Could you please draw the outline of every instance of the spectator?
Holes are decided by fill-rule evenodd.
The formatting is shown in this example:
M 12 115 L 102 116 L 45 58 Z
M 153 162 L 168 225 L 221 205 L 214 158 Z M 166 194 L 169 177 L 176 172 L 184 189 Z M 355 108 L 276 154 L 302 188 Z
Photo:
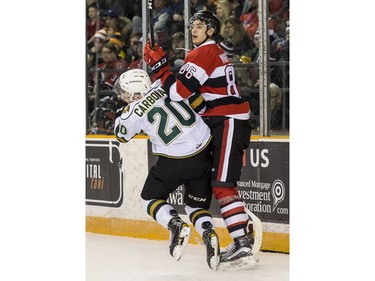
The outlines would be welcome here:
M 270 91 L 270 95 L 271 101 L 270 100 L 271 106 L 271 119 L 270 123 L 271 125 L 271 129 L 281 129 L 282 127 L 282 92 L 280 88 L 274 83 L 270 83 L 269 87 Z
M 269 19 L 268 21 L 269 29 L 273 29 L 278 35 L 283 36 L 284 36 L 285 27 L 285 23 L 282 18 L 283 18 L 284 12 L 287 8 L 288 4 L 287 5 L 288 0 L 269 0 Z
M 238 18 L 242 15 L 242 11 L 243 9 L 242 5 L 242 1 L 234 0 L 228 0 L 229 4 L 230 2 L 231 11 L 231 15 L 232 15 Z
M 93 65 L 98 64 L 102 62 L 101 49 L 102 51 L 103 46 L 107 41 L 108 39 L 107 30 L 104 28 L 95 33 L 94 38 L 93 46 L 89 49 L 87 54 L 88 62 L 88 67 L 95 66 Z
M 280 33 L 284 34 L 284 32 L 280 32 L 281 26 L 285 25 L 280 23 L 282 22 L 278 22 L 273 19 L 274 18 L 269 18 L 268 21 L 268 27 L 270 38 L 270 44 L 274 40 L 280 37 L 279 34 Z
M 121 39 L 121 34 L 120 32 L 116 32 L 110 36 L 108 41 L 114 43 L 117 49 L 117 57 L 121 59 L 125 59 L 126 55 L 124 49 L 124 43 Z
M 184 1 L 182 0 L 173 0 L 172 3 L 169 8 L 170 10 L 170 15 L 171 15 L 168 22 L 168 32 L 169 34 L 173 34 L 179 31 L 184 33 L 185 29 L 185 25 L 184 18 L 185 14 L 184 5 Z M 191 7 L 191 14 L 193 14 L 197 11 L 194 7 L 193 2 L 192 0 Z
M 138 55 L 137 57 L 140 59 L 135 60 L 129 64 L 129 69 L 139 68 L 137 69 L 143 69 L 143 54 L 142 43 L 143 39 L 144 38 L 140 37 L 137 45 L 136 43 L 136 51 Z M 159 39 L 157 34 L 155 32 L 154 34 L 154 38 L 155 42 L 158 42 Z M 156 79 L 152 78 L 152 82 L 153 81 Z
M 215 12 L 216 8 L 216 7 L 218 0 L 207 0 L 205 6 L 206 6 L 206 10 L 213 12 Z
M 191 0 L 191 4 L 192 8 L 196 11 L 205 10 L 207 10 L 206 4 L 207 0 Z
M 288 42 L 283 38 L 278 38 L 271 42 L 270 49 L 270 55 L 269 59 L 271 63 L 270 72 L 272 82 L 283 87 L 288 87 L 289 81 L 288 77 L 289 77 L 289 64 L 272 64 L 272 62 L 285 62 L 289 61 L 289 55 Z
M 285 52 L 287 57 L 287 61 L 289 61 L 289 29 L 290 29 L 289 25 L 289 21 L 286 21 L 285 36 Z
M 87 37 L 88 42 L 86 43 L 90 45 L 94 40 L 94 36 L 96 32 L 97 31 L 101 29 L 104 25 L 101 21 L 98 7 L 96 3 L 94 2 L 88 6 L 87 16 L 88 16 L 86 27 Z
M 132 28 L 132 32 L 130 33 L 142 33 L 142 4 L 141 0 L 130 0 L 132 1 L 126 0 L 122 0 L 124 8 L 125 8 L 123 16 L 131 20 Z
M 289 61 L 289 55 L 287 43 L 285 39 L 283 38 L 278 38 L 273 41 L 270 48 L 270 61 Z
M 224 51 L 230 60 L 232 60 L 234 56 L 234 48 L 232 43 L 224 40 L 225 41 L 223 41 L 219 43 L 219 47 L 224 50 Z
M 269 0 L 269 17 L 274 19 L 278 22 L 284 21 L 289 17 L 288 13 L 289 7 L 289 0 Z
M 89 126 L 87 134 L 109 134 L 107 135 L 113 134 L 114 121 L 113 119 L 115 113 L 112 108 L 114 103 L 114 97 L 104 96 L 98 100 L 96 108 L 91 111 L 88 117 L 89 119 Z
M 242 67 L 235 67 L 234 70 L 235 70 L 236 78 L 236 82 L 240 88 L 241 97 L 246 100 L 247 96 L 248 96 L 250 91 L 253 84 L 251 80 L 248 68 Z M 233 64 L 250 63 L 250 59 L 248 57 L 244 56 L 235 55 L 233 46 L 231 42 L 223 41 L 224 42 L 220 42 L 219 47 L 224 50 L 224 51 Z
M 243 26 L 245 30 L 250 38 L 254 38 L 255 33 L 257 30 L 259 25 L 258 10 L 258 1 L 256 0 L 248 0 L 250 8 L 249 8 L 248 12 L 240 16 L 240 19 L 243 24 Z
M 219 19 L 220 19 L 221 23 L 222 23 L 223 23 L 229 18 L 231 14 L 231 10 L 230 3 L 226 0 L 220 0 L 217 2 L 216 9 L 216 14 Z M 221 27 L 219 34 L 223 37 L 224 37 L 224 25 L 222 24 Z
M 253 62 L 259 63 L 259 55 L 260 37 L 258 29 L 254 35 L 253 41 L 254 43 L 251 53 L 252 54 L 251 59 L 252 63 Z
M 171 0 L 170 3 L 169 8 L 170 12 L 170 16 L 168 20 L 168 32 L 169 34 L 173 34 L 178 31 L 184 31 L 184 1 L 182 0 Z
M 288 60 L 287 58 L 288 62 L 289 60 L 289 36 L 290 38 L 289 31 L 290 27 L 289 26 L 289 21 L 286 22 L 285 36 L 285 40 L 286 48 L 285 52 L 286 52 Z
M 249 61 L 251 62 L 251 49 L 253 45 L 249 37 L 243 27 L 241 22 L 239 18 L 231 16 L 225 20 L 224 25 L 224 40 L 228 42 L 232 43 L 234 50 L 234 54 L 240 56 L 247 56 Z
M 278 61 L 287 61 L 289 60 L 287 47 L 285 38 L 279 38 L 272 40 L 273 36 L 273 32 L 269 32 L 270 40 L 270 55 L 269 59 L 271 63 Z M 270 67 L 270 73 L 271 81 L 278 85 L 282 85 L 283 81 L 285 82 L 286 77 L 285 76 L 285 71 L 284 66 L 277 65 L 271 64 Z M 252 61 L 258 63 L 259 61 L 259 54 L 260 38 L 259 31 L 257 31 L 254 36 L 255 46 L 252 51 Z M 259 71 L 255 68 L 250 68 L 250 76 L 253 82 L 254 88 L 259 88 Z M 288 68 L 285 69 L 288 71 Z
M 140 55 L 139 52 L 139 45 L 142 45 L 141 41 L 140 43 L 141 34 L 139 33 L 132 33 L 130 37 L 129 47 L 127 47 L 126 52 L 126 60 L 129 65 L 135 61 L 139 60 L 142 56 L 142 51 Z
M 132 17 L 132 33 L 142 33 L 142 19 L 140 15 L 137 14 Z
M 164 46 L 166 46 L 168 41 L 167 35 L 168 31 L 168 26 L 169 14 L 170 10 L 168 7 L 168 0 L 155 0 L 154 3 L 154 9 L 152 9 L 152 23 L 154 27 L 154 32 L 158 35 L 159 41 L 159 45 Z
M 185 56 L 185 49 L 184 51 L 185 46 L 185 42 L 184 33 L 180 32 L 177 32 L 172 35 L 171 48 L 168 55 L 169 61 L 171 66 L 181 67 L 183 65 Z
M 137 51 L 139 59 L 135 60 L 129 64 L 129 69 L 143 69 L 143 61 L 142 57 L 143 53 L 142 44 L 141 41 L 137 46 Z
M 121 32 L 121 39 L 124 43 L 128 44 L 128 42 L 130 35 L 132 31 L 132 23 L 130 19 L 126 17 L 120 17 L 118 13 L 114 10 L 109 10 L 106 14 L 106 20 L 105 18 L 106 26 L 108 29 L 108 34 L 111 35 L 117 32 Z
M 128 6 L 130 5 L 126 3 L 124 3 L 123 5 L 124 0 L 99 0 L 99 7 L 107 11 L 111 10 L 116 11 L 117 15 L 122 17 L 125 16 L 125 10 L 124 4 Z M 129 7 L 126 9 L 129 10 Z
M 108 41 L 103 47 L 101 53 L 104 62 L 98 65 L 97 69 L 102 70 L 123 70 L 118 72 L 99 72 L 95 71 L 91 76 L 89 80 L 89 91 L 94 92 L 94 86 L 97 86 L 101 91 L 108 90 L 112 90 L 115 82 L 121 72 L 123 72 L 128 66 L 125 60 L 119 59 L 117 57 L 117 49 L 114 43 Z M 96 75 L 98 75 L 98 85 L 95 85 Z

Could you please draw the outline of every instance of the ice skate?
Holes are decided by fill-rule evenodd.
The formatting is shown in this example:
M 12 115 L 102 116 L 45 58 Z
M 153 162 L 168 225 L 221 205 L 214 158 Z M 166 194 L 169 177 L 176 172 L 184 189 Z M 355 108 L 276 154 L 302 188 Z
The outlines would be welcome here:
M 247 235 L 245 235 L 240 237 L 234 238 L 234 242 L 227 247 L 222 253 L 220 257 L 220 262 L 226 262 L 233 261 L 246 256 L 252 256 L 251 249 L 252 251 L 252 246 L 250 237 Z
M 191 231 L 187 223 L 183 222 L 180 217 L 173 217 L 168 224 L 168 228 L 170 232 L 170 245 L 169 247 L 171 256 L 175 258 L 178 262 L 180 260 L 184 252 L 184 250 L 188 243 Z
M 216 271 L 218 266 L 220 262 L 220 250 L 219 241 L 218 237 L 216 233 L 213 229 L 208 229 L 210 230 L 206 230 L 203 234 L 203 240 L 206 246 L 207 261 L 208 265 L 210 268 L 215 270 Z
M 232 270 L 240 270 L 249 269 L 253 267 L 257 262 L 254 258 L 252 252 L 252 244 L 254 240 L 248 235 L 245 235 L 240 237 L 235 238 L 233 243 L 228 246 L 222 253 L 220 257 L 220 265 L 219 270 L 223 271 Z

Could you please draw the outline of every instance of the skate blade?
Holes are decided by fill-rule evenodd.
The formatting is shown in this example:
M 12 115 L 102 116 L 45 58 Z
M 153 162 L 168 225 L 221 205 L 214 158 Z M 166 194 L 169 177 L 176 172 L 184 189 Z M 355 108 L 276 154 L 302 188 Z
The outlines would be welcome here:
M 181 258 L 188 243 L 191 231 L 192 230 L 188 227 L 183 227 L 179 235 L 179 244 L 174 247 L 173 252 L 173 256 L 177 262 L 178 261 L 181 259 Z
M 214 256 L 211 257 L 210 262 L 210 267 L 215 271 L 217 271 L 220 261 L 219 248 L 218 237 L 212 237 L 210 243 L 211 245 L 214 249 Z
M 222 271 L 232 271 L 245 270 L 252 269 L 256 264 L 259 260 L 255 260 L 253 256 L 247 256 L 236 260 L 227 262 L 220 262 L 219 266 L 218 266 L 217 270 Z

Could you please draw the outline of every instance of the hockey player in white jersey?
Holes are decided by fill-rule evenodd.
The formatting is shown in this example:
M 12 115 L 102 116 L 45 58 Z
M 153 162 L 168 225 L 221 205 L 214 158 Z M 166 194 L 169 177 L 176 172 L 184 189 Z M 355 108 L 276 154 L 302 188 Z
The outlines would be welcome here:
M 181 219 L 175 209 L 167 201 L 169 194 L 184 184 L 185 192 L 184 196 L 185 210 L 187 215 L 206 245 L 207 261 L 209 267 L 216 270 L 220 259 L 220 250 L 218 237 L 214 229 L 214 221 L 208 210 L 210 206 L 212 191 L 210 184 L 211 178 L 211 156 L 209 146 L 211 139 L 210 130 L 198 114 L 194 112 L 186 101 L 175 102 L 170 100 L 161 86 L 160 79 L 151 85 L 150 79 L 147 73 L 140 69 L 133 69 L 125 72 L 116 81 L 119 85 L 118 90 L 129 93 L 130 103 L 117 111 L 114 130 L 117 140 L 123 143 L 127 142 L 142 131 L 148 135 L 152 144 L 153 155 L 159 156 L 157 162 L 150 170 L 141 194 L 147 213 L 162 226 L 169 230 L 170 234 L 169 246 L 171 255 L 177 260 L 181 258 L 189 239 L 191 230 L 186 222 Z M 135 101 L 136 95 L 143 97 Z

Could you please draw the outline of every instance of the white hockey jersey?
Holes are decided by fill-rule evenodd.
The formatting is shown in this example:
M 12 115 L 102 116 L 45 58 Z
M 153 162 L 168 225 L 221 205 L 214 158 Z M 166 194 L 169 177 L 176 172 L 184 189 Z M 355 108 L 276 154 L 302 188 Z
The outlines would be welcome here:
M 161 86 L 160 79 L 152 84 L 149 92 L 140 100 L 130 103 L 123 111 L 120 117 L 116 118 L 114 131 L 117 140 L 123 143 L 127 142 L 142 131 L 148 135 L 152 144 L 152 150 L 154 155 L 160 155 L 172 158 L 184 158 L 192 156 L 200 151 L 209 144 L 211 137 L 210 130 L 199 115 L 193 111 L 186 100 L 176 102 L 169 99 Z

